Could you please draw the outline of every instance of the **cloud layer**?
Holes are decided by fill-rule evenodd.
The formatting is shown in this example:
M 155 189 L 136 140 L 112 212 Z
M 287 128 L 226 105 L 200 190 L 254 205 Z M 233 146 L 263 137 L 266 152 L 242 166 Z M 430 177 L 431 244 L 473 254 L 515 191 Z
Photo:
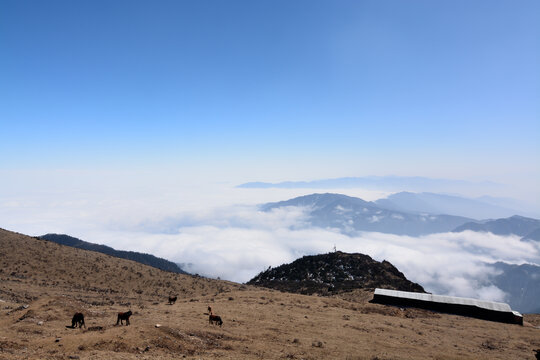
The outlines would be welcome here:
M 106 191 L 68 191 L 0 194 L 0 226 L 31 235 L 41 235 L 52 232 L 65 233 L 91 242 L 105 244 L 118 249 L 147 252 L 183 264 L 187 271 L 210 277 L 245 282 L 269 266 L 278 266 L 292 261 L 304 255 L 327 253 L 336 246 L 339 251 L 366 253 L 378 261 L 388 260 L 409 278 L 435 293 L 504 301 L 504 293 L 488 281 L 494 270 L 485 264 L 497 261 L 540 264 L 540 250 L 538 244 L 520 242 L 518 237 L 469 232 L 436 234 L 418 237 L 366 232 L 350 237 L 335 230 L 309 227 L 305 210 L 295 207 L 281 208 L 268 212 L 259 212 L 256 205 L 229 205 L 237 203 L 250 204 L 281 200 L 311 193 L 311 191 L 231 189 L 228 185 L 210 187 L 205 185 L 188 187 L 145 187 L 136 191 L 128 187 L 120 187 Z M 339 192 L 373 201 L 386 195 L 376 192 L 357 190 Z
M 489 282 L 489 276 L 495 275 L 494 270 L 485 264 L 497 261 L 516 263 L 540 263 L 540 248 L 537 244 L 521 242 L 517 236 L 503 236 L 468 231 L 460 233 L 444 233 L 413 237 L 371 232 L 366 232 L 354 237 L 349 237 L 334 230 L 309 227 L 306 222 L 306 213 L 300 208 L 293 207 L 276 209 L 270 212 L 261 212 L 254 206 L 234 206 L 217 209 L 196 215 L 173 217 L 157 221 L 142 221 L 136 227 L 137 231 L 129 231 L 118 226 L 115 231 L 104 233 L 100 237 L 113 246 L 152 253 L 183 264 L 186 270 L 206 276 L 244 282 L 269 266 L 278 266 L 305 255 L 331 252 L 334 246 L 343 251 L 364 253 L 380 261 L 387 259 L 409 278 L 435 293 L 478 298 L 497 301 L 505 301 L 505 294 Z

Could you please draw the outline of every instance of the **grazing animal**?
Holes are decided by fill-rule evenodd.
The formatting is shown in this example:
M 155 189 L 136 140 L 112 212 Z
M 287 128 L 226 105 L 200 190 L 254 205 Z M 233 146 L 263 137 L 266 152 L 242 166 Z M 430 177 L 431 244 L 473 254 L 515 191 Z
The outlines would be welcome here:
M 216 315 L 213 314 L 212 309 L 209 305 L 208 307 L 209 317 L 209 323 L 211 324 L 215 323 L 219 325 L 221 328 L 221 326 L 223 323 L 223 322 L 220 316 Z
M 119 325 L 123 325 L 123 321 L 125 320 L 126 322 L 126 326 L 130 325 L 129 318 L 132 314 L 132 311 L 130 310 L 127 312 L 122 312 L 118 313 L 118 316 L 116 325 L 121 324 Z
M 168 301 L 169 301 L 169 305 L 171 305 L 175 303 L 177 299 L 177 296 L 171 297 L 173 296 L 169 296 Z
M 223 323 L 223 322 L 220 316 L 211 314 L 209 316 L 209 323 L 211 324 L 215 323 L 219 325 L 221 327 Z
M 71 328 L 76 328 L 77 326 L 78 325 L 81 329 L 83 325 L 86 328 L 84 320 L 84 316 L 83 314 L 78 312 L 79 313 L 75 313 L 72 319 L 72 323 Z

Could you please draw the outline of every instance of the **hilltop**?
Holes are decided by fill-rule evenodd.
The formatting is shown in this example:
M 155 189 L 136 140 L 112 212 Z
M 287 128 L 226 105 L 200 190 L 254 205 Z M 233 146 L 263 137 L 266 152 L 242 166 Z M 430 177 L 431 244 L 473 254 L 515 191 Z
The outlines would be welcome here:
M 484 359 L 533 358 L 533 350 L 540 347 L 540 315 L 525 315 L 529 326 L 510 325 L 415 309 L 406 309 L 367 303 L 372 297 L 371 291 L 355 290 L 329 296 L 301 295 L 228 282 L 162 271 L 143 264 L 98 253 L 61 245 L 0 229 L 0 359 L 215 359 L 462 359 Z M 114 326 L 117 312 L 130 309 L 133 313 L 130 326 Z M 73 314 L 80 311 L 84 314 L 87 329 L 68 329 Z M 208 324 L 207 305 L 223 318 L 223 327 Z M 167 305 L 168 295 L 178 295 L 175 305 Z
M 248 284 L 262 286 L 283 291 L 305 294 L 335 294 L 364 288 L 372 290 L 378 287 L 397 290 L 417 292 L 425 292 L 421 286 L 406 279 L 404 275 L 388 261 L 378 262 L 363 254 L 349 254 L 339 251 L 328 254 L 305 256 L 289 264 L 285 264 L 275 268 L 270 268 L 262 272 L 248 282 Z

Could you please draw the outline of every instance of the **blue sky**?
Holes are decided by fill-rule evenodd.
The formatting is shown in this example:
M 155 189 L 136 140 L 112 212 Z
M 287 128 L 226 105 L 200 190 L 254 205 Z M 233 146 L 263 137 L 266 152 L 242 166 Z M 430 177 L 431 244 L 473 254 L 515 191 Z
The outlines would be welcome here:
M 233 182 L 298 180 L 371 175 L 410 175 L 488 180 L 507 183 L 537 198 L 540 173 L 540 3 L 536 1 L 64 1 L 5 1 L 0 2 L 0 162 L 2 172 L 15 184 L 19 175 L 38 170 L 42 176 L 58 176 L 59 171 L 91 171 L 115 176 L 114 171 L 152 169 L 161 174 L 188 174 L 191 178 Z

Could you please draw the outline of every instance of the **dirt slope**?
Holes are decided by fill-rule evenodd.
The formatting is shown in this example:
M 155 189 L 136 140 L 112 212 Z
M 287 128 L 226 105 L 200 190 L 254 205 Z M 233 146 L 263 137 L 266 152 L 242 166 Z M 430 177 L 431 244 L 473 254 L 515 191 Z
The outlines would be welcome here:
M 309 296 L 285 293 L 221 281 L 164 272 L 131 261 L 114 258 L 102 254 L 66 247 L 0 229 L 0 359 L 232 359 L 534 359 L 533 350 L 540 346 L 540 316 L 534 315 L 525 319 L 533 325 L 523 327 L 413 309 L 402 309 L 367 303 L 372 294 L 362 290 L 331 297 Z M 85 314 L 86 328 L 70 330 L 71 318 L 78 310 Z M 115 326 L 117 312 L 133 310 L 130 326 Z M 212 306 L 215 313 L 223 317 L 223 327 L 208 324 L 207 306 Z M 167 305 L 168 294 L 179 295 L 175 305 Z

